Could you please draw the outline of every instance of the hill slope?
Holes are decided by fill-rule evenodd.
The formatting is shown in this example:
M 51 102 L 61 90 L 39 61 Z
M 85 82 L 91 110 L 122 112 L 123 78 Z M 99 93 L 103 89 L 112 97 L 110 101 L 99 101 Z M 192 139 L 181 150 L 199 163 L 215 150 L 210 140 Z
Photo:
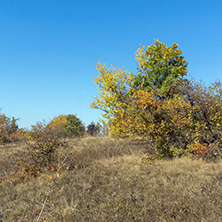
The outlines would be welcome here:
M 62 151 L 65 155 L 69 154 L 63 167 L 62 167 L 59 175 L 55 172 L 48 173 L 32 179 L 22 182 L 11 179 L 0 184 L 0 213 L 2 221 L 37 221 L 40 211 L 43 210 L 40 221 L 150 221 L 222 221 L 222 162 L 212 163 L 207 163 L 200 160 L 178 159 L 166 161 L 159 161 L 154 165 L 147 165 L 141 162 L 141 158 L 145 151 L 145 145 L 141 145 L 125 139 L 125 140 L 106 138 L 86 138 L 71 141 L 69 148 Z M 0 171 L 8 171 L 6 165 L 11 166 L 14 160 L 5 160 L 6 154 L 15 153 L 24 148 L 18 148 L 2 147 L 0 156 Z

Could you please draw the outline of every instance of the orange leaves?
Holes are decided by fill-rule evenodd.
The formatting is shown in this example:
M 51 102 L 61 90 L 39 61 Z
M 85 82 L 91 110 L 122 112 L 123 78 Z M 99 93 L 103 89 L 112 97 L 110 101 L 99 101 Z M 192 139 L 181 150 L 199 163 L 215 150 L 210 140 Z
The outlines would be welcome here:
M 193 84 L 185 82 L 180 84 L 176 90 L 178 93 L 173 96 L 169 97 L 160 96 L 158 92 L 154 89 L 149 92 L 142 90 L 131 89 L 132 95 L 128 97 L 127 106 L 124 110 L 119 111 L 112 121 L 112 130 L 115 134 L 120 136 L 139 135 L 151 139 L 155 142 L 159 155 L 165 157 L 179 156 L 183 155 L 192 157 L 197 155 L 204 156 L 211 154 L 212 149 L 207 149 L 214 143 L 219 142 L 219 147 L 222 147 L 222 99 L 215 92 L 197 84 Z
M 136 57 L 139 65 L 137 74 L 133 75 L 122 70 L 114 68 L 106 69 L 106 66 L 99 63 L 97 69 L 100 73 L 99 77 L 95 78 L 95 82 L 98 86 L 99 94 L 95 99 L 92 107 L 104 111 L 104 116 L 108 122 L 112 135 L 125 136 L 139 135 L 151 139 L 155 142 L 159 155 L 165 157 L 169 157 L 185 155 L 193 155 L 195 152 L 192 147 L 194 141 L 205 147 L 218 141 L 222 150 L 222 84 L 218 81 L 211 86 L 207 87 L 199 83 L 194 83 L 183 78 L 187 73 L 187 62 L 182 55 L 182 51 L 178 47 L 176 43 L 169 47 L 155 39 L 155 43 L 147 47 L 141 47 L 137 50 Z
M 129 97 L 127 102 L 128 104 L 127 108 L 124 110 L 119 111 L 112 121 L 112 131 L 114 131 L 118 136 L 132 135 L 136 134 L 141 135 L 146 134 L 149 129 L 147 123 L 146 123 L 150 118 L 149 113 L 153 111 L 157 106 L 157 101 L 154 96 L 152 92 L 147 92 L 140 90 L 136 91 L 132 89 L 133 95 Z

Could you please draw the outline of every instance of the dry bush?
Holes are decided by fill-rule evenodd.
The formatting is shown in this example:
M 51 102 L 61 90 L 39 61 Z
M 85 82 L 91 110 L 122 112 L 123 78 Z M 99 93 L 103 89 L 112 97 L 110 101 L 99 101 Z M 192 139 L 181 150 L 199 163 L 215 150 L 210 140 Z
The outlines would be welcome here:
M 23 131 L 18 129 L 17 121 L 18 119 L 13 118 L 15 117 L 10 118 L 8 117 L 4 114 L 0 114 L 0 145 L 6 145 L 6 144 L 18 142 L 23 140 L 22 132 Z
M 92 122 L 87 126 L 86 131 L 86 133 L 91 136 L 98 136 L 100 134 L 100 130 L 101 126 L 99 123 L 95 124 L 96 123 Z
M 32 126 L 32 130 L 29 133 L 26 139 L 26 145 L 27 143 L 26 151 L 20 159 L 16 164 L 16 170 L 18 179 L 28 179 L 31 177 L 35 177 L 44 171 L 48 169 L 49 170 L 51 169 L 56 170 L 58 166 L 57 166 L 61 156 L 62 159 L 62 155 L 59 155 L 57 151 L 60 148 L 66 148 L 66 141 L 58 136 L 61 135 L 47 127 L 45 123 L 38 122 L 35 126 Z

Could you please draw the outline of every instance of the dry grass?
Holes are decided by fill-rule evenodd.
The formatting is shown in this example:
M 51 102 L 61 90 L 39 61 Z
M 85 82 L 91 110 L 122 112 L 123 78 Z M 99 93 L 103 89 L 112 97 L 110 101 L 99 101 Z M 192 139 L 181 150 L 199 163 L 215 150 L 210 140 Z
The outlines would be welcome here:
M 85 138 L 71 141 L 68 149 L 61 151 L 67 155 L 72 152 L 61 169 L 61 173 L 59 177 L 54 172 L 49 175 L 56 177 L 50 191 L 50 195 L 46 204 L 40 221 L 98 221 L 208 221 L 222 221 L 222 162 L 212 163 L 207 163 L 200 160 L 177 159 L 168 161 L 159 161 L 154 165 L 146 165 L 141 162 L 141 158 L 145 150 L 144 146 L 125 140 L 106 138 Z M 0 185 L 0 213 L 2 217 L 2 221 L 37 221 L 38 215 L 42 208 L 49 186 L 46 182 L 47 178 L 47 174 L 42 174 L 41 176 L 25 182 L 17 181 L 10 179 Z M 11 160 L 6 163 L 12 165 L 14 161 Z M 1 152 L 5 155 L 6 151 Z
M 0 146 L 0 177 L 8 177 L 11 173 L 12 175 L 15 165 L 15 164 L 25 152 L 26 151 L 26 147 L 24 144 L 17 146 L 19 145 L 13 144 L 9 144 L 5 146 L 1 145 Z M 1 222 L 1 219 L 0 221 Z

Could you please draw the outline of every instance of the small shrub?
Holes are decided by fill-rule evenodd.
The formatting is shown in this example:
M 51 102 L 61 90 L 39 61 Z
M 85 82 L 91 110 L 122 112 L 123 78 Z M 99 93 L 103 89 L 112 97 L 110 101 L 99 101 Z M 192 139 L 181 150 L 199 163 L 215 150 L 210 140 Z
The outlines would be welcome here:
M 17 163 L 18 173 L 18 177 L 21 179 L 27 179 L 30 177 L 36 176 L 45 170 L 49 170 L 53 169 L 54 171 L 57 167 L 57 164 L 59 160 L 59 156 L 57 152 L 58 148 L 66 146 L 66 142 L 59 137 L 54 131 L 50 129 L 43 123 L 38 122 L 34 127 L 33 125 L 31 130 L 27 139 L 28 151 L 23 158 Z
M 87 134 L 92 135 L 90 136 L 94 136 L 99 135 L 101 126 L 99 123 L 95 124 L 96 123 L 92 122 L 87 126 L 87 131 L 86 129 Z

